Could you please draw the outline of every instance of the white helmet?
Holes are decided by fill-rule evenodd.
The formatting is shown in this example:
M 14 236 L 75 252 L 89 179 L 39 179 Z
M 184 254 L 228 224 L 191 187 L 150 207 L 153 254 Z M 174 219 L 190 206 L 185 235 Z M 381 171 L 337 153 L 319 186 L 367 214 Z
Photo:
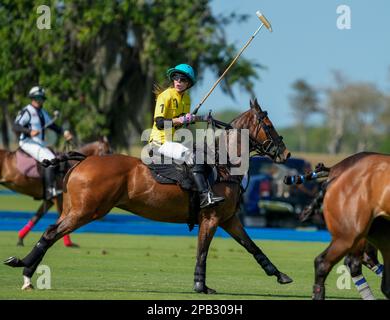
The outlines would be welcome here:
M 40 86 L 35 86 L 30 89 L 28 96 L 33 99 L 39 97 L 45 99 L 46 99 L 45 90 Z

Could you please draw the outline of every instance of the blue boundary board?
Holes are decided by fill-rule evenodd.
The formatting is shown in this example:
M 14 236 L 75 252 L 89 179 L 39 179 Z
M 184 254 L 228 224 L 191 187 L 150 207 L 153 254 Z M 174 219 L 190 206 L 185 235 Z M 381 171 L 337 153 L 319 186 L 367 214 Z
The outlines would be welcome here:
M 152 221 L 135 215 L 110 213 L 101 219 L 90 223 L 75 231 L 75 233 L 104 233 L 121 234 L 144 235 L 181 236 L 197 236 L 197 225 L 191 233 L 186 224 L 165 223 Z M 329 242 L 331 239 L 329 232 L 324 230 L 306 230 L 284 229 L 262 228 L 247 227 L 246 230 L 252 239 L 261 240 L 304 241 Z M 0 211 L 0 231 L 17 231 L 21 229 L 34 214 L 30 212 L 10 211 Z M 49 225 L 54 224 L 58 216 L 56 213 L 47 213 L 32 230 L 34 231 L 44 231 Z M 216 237 L 229 238 L 230 236 L 220 228 L 216 232 Z

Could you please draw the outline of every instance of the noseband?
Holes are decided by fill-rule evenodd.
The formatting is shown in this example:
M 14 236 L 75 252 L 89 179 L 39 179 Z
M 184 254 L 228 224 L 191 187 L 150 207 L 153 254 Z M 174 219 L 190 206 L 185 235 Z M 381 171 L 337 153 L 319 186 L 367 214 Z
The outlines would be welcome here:
M 267 125 L 264 120 L 268 117 L 267 111 L 262 111 L 260 112 L 256 111 L 256 117 L 258 121 L 256 128 L 254 137 L 257 137 L 260 129 L 264 130 L 266 136 L 266 140 L 262 142 L 258 142 L 257 139 L 250 136 L 250 151 L 257 151 L 255 152 L 261 155 L 264 154 L 269 156 L 273 161 L 279 155 L 283 147 L 283 136 L 278 136 L 275 140 L 273 137 L 271 131 L 271 126 Z

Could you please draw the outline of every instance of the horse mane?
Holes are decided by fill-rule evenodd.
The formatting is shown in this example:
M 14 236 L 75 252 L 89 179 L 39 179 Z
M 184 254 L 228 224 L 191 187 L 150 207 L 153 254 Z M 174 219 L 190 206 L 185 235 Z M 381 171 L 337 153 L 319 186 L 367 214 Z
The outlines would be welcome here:
M 111 150 L 107 137 L 103 136 L 105 137 L 100 138 L 99 140 L 88 143 L 78 148 L 77 151 L 87 156 L 91 156 L 91 155 L 95 154 L 95 149 L 99 147 L 100 143 L 101 144 L 105 147 L 104 148 L 108 145 L 108 149 Z
M 94 142 L 90 142 L 86 144 L 85 144 L 78 148 L 79 152 L 81 150 L 88 149 L 92 147 L 100 141 L 92 141 Z
M 233 126 L 233 124 L 246 114 L 251 112 L 254 109 L 258 109 L 256 110 L 262 112 L 262 110 L 258 102 L 257 98 L 252 99 L 254 100 L 250 99 L 250 109 L 243 113 L 238 115 L 232 120 L 228 123 Z

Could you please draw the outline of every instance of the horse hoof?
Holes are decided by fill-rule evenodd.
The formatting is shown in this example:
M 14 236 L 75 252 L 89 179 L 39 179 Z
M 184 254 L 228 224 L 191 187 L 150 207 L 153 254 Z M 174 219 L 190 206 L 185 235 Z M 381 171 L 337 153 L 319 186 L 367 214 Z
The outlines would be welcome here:
M 199 282 L 196 282 L 194 285 L 194 291 L 198 293 L 213 294 L 217 293 L 216 292 L 216 290 L 209 288 L 203 283 Z
M 277 281 L 279 282 L 277 283 L 283 284 L 287 284 L 293 282 L 293 281 L 290 277 L 283 273 L 279 273 Z
M 10 257 L 3 262 L 4 264 L 9 266 L 12 267 L 24 267 L 24 265 L 22 261 L 22 260 L 19 259 L 15 257 Z
M 204 293 L 209 294 L 216 294 L 216 290 L 206 287 L 206 292 Z
M 314 285 L 313 287 L 313 291 L 312 300 L 324 300 L 325 298 L 325 287 L 323 286 L 318 285 Z
M 34 290 L 34 286 L 30 283 L 22 286 L 21 290 L 25 291 L 29 291 Z
M 17 244 L 17 246 L 24 246 L 23 238 L 19 238 Z

